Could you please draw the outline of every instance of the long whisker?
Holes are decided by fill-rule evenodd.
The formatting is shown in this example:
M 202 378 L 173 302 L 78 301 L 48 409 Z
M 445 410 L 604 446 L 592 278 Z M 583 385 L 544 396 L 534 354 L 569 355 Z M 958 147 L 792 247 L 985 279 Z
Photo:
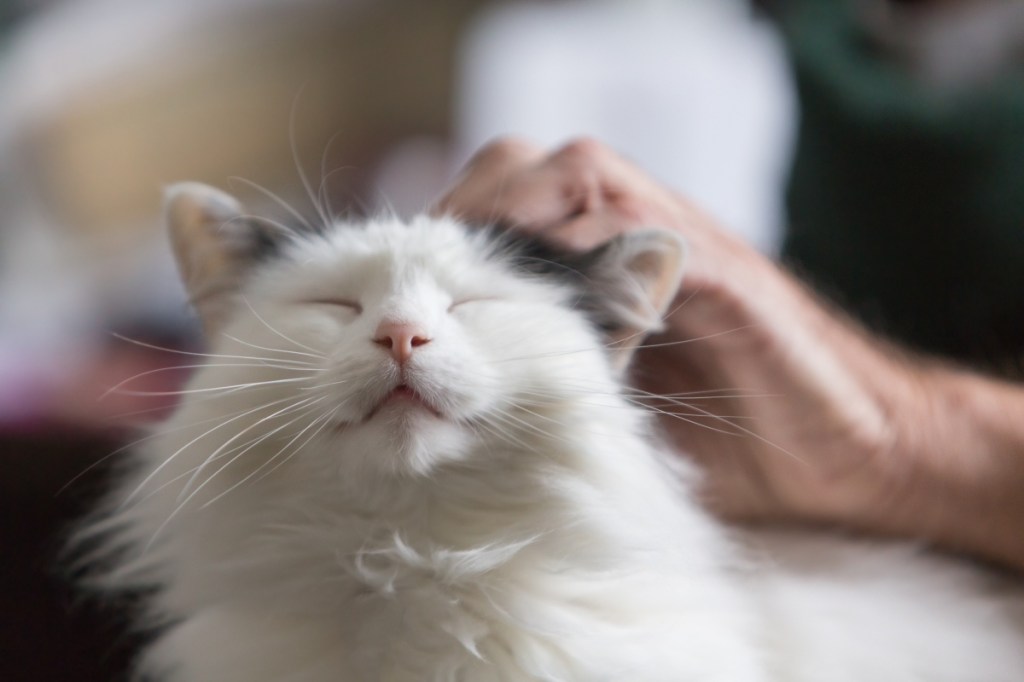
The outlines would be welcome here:
M 270 438 L 280 430 L 303 418 L 310 411 L 305 411 L 298 416 L 278 427 L 264 434 L 258 435 L 218 455 L 215 459 L 219 459 L 226 456 L 230 456 L 240 450 L 247 451 L 251 448 Z M 171 485 L 193 475 L 201 468 L 208 464 L 212 461 L 208 459 L 195 466 L 167 480 L 149 492 L 146 496 L 141 498 L 140 501 L 145 501 Z
M 692 292 L 682 301 L 665 312 L 662 316 L 662 321 L 667 320 L 680 310 L 696 296 L 703 289 L 702 285 Z M 619 344 L 626 343 L 634 338 L 648 334 L 650 330 L 637 330 L 636 332 L 614 342 L 605 347 L 610 347 Z
M 210 393 L 225 394 L 239 391 L 245 389 L 281 384 L 305 382 L 309 382 L 309 377 L 302 376 L 278 379 L 211 387 L 168 391 L 120 391 L 122 395 L 141 396 L 175 396 Z
M 485 414 L 473 420 L 472 423 L 481 428 L 485 429 L 490 433 L 497 436 L 501 440 L 505 440 L 523 448 L 529 448 L 527 444 L 515 436 L 511 431 L 512 425 L 507 423 L 502 417 L 503 410 L 499 407 L 493 407 L 485 412 Z M 499 425 L 505 427 L 499 430 Z
M 226 419 L 220 420 L 210 429 L 195 437 L 166 458 L 148 475 L 142 481 L 125 499 L 121 504 L 122 508 L 128 505 L 146 485 L 182 453 L 199 441 L 220 429 L 236 421 L 249 415 L 285 402 L 295 400 L 295 396 L 289 396 L 263 404 L 239 413 Z
M 117 414 L 115 418 L 122 420 L 128 417 L 149 414 L 156 412 L 165 412 L 170 408 L 166 405 L 161 405 L 155 407 L 131 411 Z M 233 393 L 235 391 L 227 391 L 224 393 L 211 392 L 205 395 L 195 396 L 189 398 L 189 404 L 193 406 L 197 404 L 221 398 L 225 394 Z M 148 428 L 154 424 L 150 421 L 143 421 L 134 425 L 137 428 Z M 305 392 L 309 390 L 315 390 L 315 387 L 308 388 L 300 385 L 297 390 Z M 298 370 L 291 368 L 281 368 L 290 371 L 308 371 L 306 370 Z M 323 385 L 328 386 L 333 385 L 338 382 L 333 382 Z M 254 365 L 260 367 L 266 367 L 266 365 Z M 253 389 L 259 389 L 256 385 Z M 228 416 L 235 413 L 230 413 Z
M 654 393 L 626 387 L 622 393 L 627 394 L 635 391 L 636 393 L 659 397 L 682 398 L 702 400 L 781 397 L 783 394 L 772 394 L 759 392 L 754 389 L 709 389 L 686 392 L 668 393 Z M 731 393 L 727 391 L 736 391 Z
M 239 176 L 230 176 L 228 182 L 240 182 L 259 192 L 276 203 L 294 217 L 302 225 L 312 232 L 316 231 L 312 224 L 300 213 L 278 195 L 270 190 L 255 182 Z
M 263 474 L 258 480 L 262 480 L 282 466 L 309 444 L 315 438 L 329 425 L 337 409 L 326 412 L 317 419 L 313 421 L 291 441 L 264 464 L 268 464 L 278 457 L 300 436 L 308 429 L 320 422 L 320 426 L 311 434 L 289 454 Z
M 670 402 L 666 404 L 655 404 L 648 402 L 639 400 L 631 401 L 632 404 L 643 409 L 657 412 L 666 416 L 676 415 L 694 418 L 709 418 L 729 420 L 743 420 L 756 421 L 757 417 L 750 415 L 725 414 L 690 411 L 692 412 L 679 411 L 687 408 L 694 409 L 685 403 L 678 403 Z
M 258 438 L 255 442 L 245 447 L 216 470 L 186 498 L 180 502 L 183 507 L 210 482 L 253 448 L 275 434 L 299 420 L 307 417 L 313 410 L 318 402 L 327 398 L 329 396 L 322 396 L 312 403 L 297 417 Z M 204 509 L 244 483 L 266 466 L 267 462 L 271 461 L 279 455 L 281 450 L 276 454 L 261 464 L 252 472 L 245 477 L 200 506 L 200 509 Z M 314 424 L 318 422 L 319 418 L 300 430 L 284 447 L 285 449 L 292 444 Z M 196 471 L 189 483 L 185 486 L 184 490 L 188 490 L 199 471 Z M 211 457 L 209 461 L 215 459 Z
M 490 362 L 497 363 L 566 356 L 583 353 L 605 352 L 616 347 L 616 341 L 603 346 L 572 349 L 501 358 Z M 750 328 L 757 325 L 745 325 L 739 327 L 698 337 L 694 337 L 680 340 L 659 343 L 645 344 L 640 344 L 634 347 L 635 350 L 683 345 L 709 339 Z
M 744 433 L 727 430 L 696 421 L 689 416 L 666 411 L 654 407 L 646 406 L 646 408 L 670 418 L 676 419 L 720 434 L 738 437 L 744 435 Z M 724 422 L 732 427 L 738 428 L 743 432 L 748 431 L 733 424 L 726 419 L 720 418 L 716 415 L 706 415 Z
M 289 337 L 278 330 L 271 325 L 259 314 L 245 296 L 241 298 L 252 313 L 268 330 L 298 347 L 322 357 L 317 350 L 309 347 Z
M 318 383 L 314 386 L 304 387 L 300 388 L 300 390 L 307 391 L 316 391 L 325 388 L 337 385 L 345 384 L 350 382 L 351 380 L 343 379 L 335 381 Z
M 205 466 L 212 462 L 234 442 L 254 429 L 282 414 L 288 414 L 309 405 L 323 400 L 327 396 L 312 396 L 300 400 L 268 415 L 262 417 L 238 432 L 216 448 L 196 470 L 179 495 L 179 501 L 185 496 Z
M 720 433 L 733 436 L 748 435 L 799 460 L 800 458 L 776 443 L 753 431 L 731 421 L 733 419 L 752 419 L 747 415 L 720 415 L 700 407 L 672 397 L 637 389 L 628 389 L 637 392 L 636 396 L 625 395 L 609 392 L 601 392 L 583 388 L 590 395 L 605 395 L 611 397 L 618 397 L 641 408 Z M 681 413 L 652 405 L 647 401 L 656 399 L 665 401 L 672 405 L 685 408 L 693 412 Z M 735 431 L 716 428 L 697 419 L 707 419 L 722 422 Z M 519 391 L 523 394 L 531 394 L 541 397 L 560 397 L 538 391 Z M 751 394 L 744 394 L 738 397 L 749 398 Z M 710 396 L 720 398 L 723 396 Z
M 191 476 L 199 469 L 214 460 L 229 456 L 241 450 L 247 451 L 263 442 L 285 428 L 306 417 L 316 409 L 316 405 L 306 405 L 296 417 L 264 434 L 259 435 L 222 453 L 215 458 L 210 458 L 196 466 L 177 475 L 158 486 L 140 500 L 144 501 L 157 494 L 162 490 L 180 480 Z
M 292 105 L 289 117 L 289 141 L 293 162 L 300 179 L 309 199 L 325 227 L 329 226 L 331 221 L 326 215 L 324 210 L 313 191 L 310 183 L 299 157 L 296 139 L 295 123 L 298 105 L 298 102 L 301 97 L 303 87 L 297 94 L 295 99 Z
M 749 324 L 701 336 L 679 340 L 666 342 L 647 344 L 640 344 L 634 347 L 636 350 L 666 347 L 682 345 L 710 339 L 756 327 L 759 325 L 755 324 Z M 614 347 L 614 343 L 605 347 L 608 348 Z
M 730 422 L 726 419 L 719 416 L 698 406 L 692 405 L 688 405 L 689 408 L 696 410 L 713 419 L 725 422 L 730 426 L 737 429 L 746 435 L 752 437 L 802 463 L 806 463 L 804 459 L 782 446 L 750 429 L 744 427 Z
M 121 453 L 134 448 L 146 442 L 163 436 L 172 433 L 193 428 L 200 425 L 221 421 L 228 417 L 233 417 L 252 410 L 250 408 L 245 410 L 239 410 L 217 415 L 209 418 L 190 422 L 172 427 L 163 426 L 158 430 L 124 444 L 107 453 L 88 465 L 64 484 L 55 494 L 55 497 L 61 495 L 84 475 Z M 165 406 L 127 413 L 121 416 L 129 416 L 167 410 Z M 209 395 L 191 400 L 192 404 L 221 397 L 216 395 Z M 263 407 L 270 407 L 287 399 L 283 398 L 264 405 Z
M 318 188 L 317 195 L 321 206 L 325 208 L 326 212 L 331 219 L 328 224 L 332 224 L 337 216 L 336 212 L 331 204 L 328 183 L 330 177 L 336 172 L 340 171 L 344 168 L 336 168 L 328 172 L 326 169 L 326 163 L 330 150 L 337 138 L 344 132 L 338 129 L 328 140 L 321 155 L 320 172 L 320 183 Z
M 494 364 L 517 361 L 566 356 L 584 353 L 601 353 L 616 349 L 618 345 L 622 343 L 629 338 L 634 338 L 636 334 L 629 337 L 598 346 L 565 349 L 525 355 L 518 355 L 499 358 L 488 361 Z M 699 342 L 756 327 L 758 324 L 749 324 L 696 337 L 656 343 L 639 344 L 632 349 L 638 350 L 676 346 Z M 650 333 L 645 330 L 643 334 Z
M 111 394 L 116 392 L 123 386 L 143 377 L 165 372 L 212 367 L 270 368 L 290 371 L 315 372 L 321 371 L 316 368 L 298 368 L 283 366 L 270 365 L 262 363 L 198 363 L 194 364 L 178 365 L 161 367 L 139 373 L 127 378 L 108 388 L 97 400 L 103 400 Z
M 526 429 L 546 438 L 553 439 L 566 443 L 571 443 L 571 441 L 563 436 L 552 433 L 513 414 L 510 410 L 499 408 L 495 408 L 489 414 L 492 419 L 496 419 L 509 427 L 522 429 Z M 518 440 L 516 442 L 525 447 L 529 447 Z
M 310 364 L 296 360 L 290 360 L 282 358 L 270 358 L 254 356 L 196 352 L 166 347 L 152 344 L 121 335 L 115 332 L 111 332 L 112 336 L 121 340 L 138 346 L 169 353 L 188 356 L 208 358 L 225 359 L 234 359 L 276 362 L 310 366 Z
M 309 353 L 286 349 L 272 348 L 259 345 L 240 339 L 232 335 L 224 333 L 225 337 L 242 344 L 256 349 L 268 351 L 274 353 L 282 353 L 293 354 L 320 360 L 322 360 L 326 357 L 321 353 Z
M 654 398 L 703 399 L 730 399 L 780 397 L 782 394 L 769 394 L 760 392 L 756 389 L 736 388 L 709 389 L 672 393 L 653 392 L 634 386 L 625 386 L 621 392 L 626 395 L 640 396 Z
M 574 381 L 573 383 L 561 382 L 559 391 L 543 390 L 537 387 L 529 389 L 517 389 L 518 393 L 544 398 L 565 399 L 565 389 L 591 395 L 599 395 L 619 397 L 626 397 L 630 396 L 650 398 L 665 399 L 709 400 L 781 397 L 781 394 L 771 394 L 758 392 L 754 389 L 734 388 L 712 389 L 673 393 L 658 393 L 644 390 L 637 387 L 627 386 L 609 389 L 606 383 L 596 382 L 589 384 L 584 382 Z

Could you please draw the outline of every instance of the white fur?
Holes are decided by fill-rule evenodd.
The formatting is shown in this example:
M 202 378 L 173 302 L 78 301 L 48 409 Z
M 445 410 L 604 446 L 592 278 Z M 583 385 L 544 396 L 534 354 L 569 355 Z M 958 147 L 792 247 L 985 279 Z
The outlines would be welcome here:
M 572 308 L 565 289 L 514 272 L 499 259 L 486 258 L 487 242 L 449 221 L 422 219 L 405 226 L 387 220 L 295 241 L 284 258 L 257 268 L 234 303 L 233 315 L 209 345 L 209 365 L 196 374 L 181 408 L 140 452 L 98 528 L 116 552 L 104 582 L 112 589 L 150 588 L 147 623 L 162 626 L 141 665 L 148 678 L 177 682 L 492 682 L 756 682 L 998 682 L 1024 679 L 1024 643 L 1019 600 L 980 572 L 908 548 L 801 535 L 763 534 L 735 539 L 696 505 L 679 473 L 665 465 L 645 413 L 620 397 L 617 379 L 599 337 Z M 371 337 L 383 316 L 415 321 L 429 330 L 431 341 L 415 352 L 407 378 L 444 416 L 409 406 L 389 406 L 361 422 L 396 382 L 396 365 Z M 322 301 L 359 300 L 362 313 Z

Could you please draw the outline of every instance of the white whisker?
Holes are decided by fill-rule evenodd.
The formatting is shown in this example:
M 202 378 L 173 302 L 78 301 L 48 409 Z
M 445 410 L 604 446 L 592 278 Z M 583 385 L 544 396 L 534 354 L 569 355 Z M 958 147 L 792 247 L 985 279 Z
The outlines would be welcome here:
M 216 460 L 219 454 L 239 438 L 270 420 L 283 414 L 288 414 L 304 407 L 311 403 L 315 403 L 325 399 L 325 396 L 318 397 L 313 396 L 300 400 L 270 414 L 262 417 L 243 429 L 239 431 L 219 446 L 207 457 L 205 462 L 199 467 L 183 488 L 179 496 L 179 500 L 186 494 L 206 464 Z
M 255 317 L 270 331 L 278 336 L 300 348 L 315 354 L 319 357 L 322 357 L 317 350 L 309 347 L 289 337 L 278 330 L 271 325 L 258 313 L 248 300 L 243 295 L 242 300 Z
M 226 419 L 219 420 L 215 426 L 192 439 L 158 464 L 152 472 L 143 479 L 121 504 L 122 508 L 128 505 L 144 487 L 182 453 L 196 443 L 220 429 L 246 416 L 287 401 L 295 401 L 295 396 L 289 396 L 245 410 Z M 195 425 L 187 425 L 190 427 Z
M 329 218 L 325 213 L 324 209 L 319 203 L 317 198 L 314 194 L 312 188 L 298 154 L 298 149 L 296 141 L 295 122 L 298 102 L 301 96 L 302 90 L 301 88 L 292 105 L 289 117 L 289 141 L 293 162 L 302 184 L 313 207 L 325 227 L 329 226 L 331 222 Z
M 285 349 L 273 348 L 263 346 L 251 343 L 238 338 L 232 335 L 224 333 L 224 336 L 237 342 L 256 349 L 268 351 L 274 353 L 282 353 L 293 354 L 313 358 L 319 360 L 325 359 L 324 354 L 317 354 Z
M 121 340 L 138 346 L 160 351 L 181 355 L 217 359 L 234 359 L 258 361 L 278 362 L 289 364 L 296 364 L 302 366 L 310 366 L 311 363 L 306 363 L 295 360 L 289 360 L 281 358 L 270 358 L 254 356 L 210 353 L 197 352 L 171 348 L 156 345 L 130 338 L 114 332 L 110 332 L 112 336 Z
M 255 182 L 239 176 L 230 176 L 228 182 L 241 182 L 254 189 L 273 201 L 285 210 L 291 215 L 301 224 L 311 231 L 316 232 L 311 223 L 299 212 L 275 193 Z
M 325 396 L 306 406 L 300 415 L 277 427 L 271 431 L 244 445 L 242 450 L 232 457 L 215 471 L 186 498 L 182 501 L 182 507 L 198 493 L 203 487 L 235 462 L 261 443 L 298 421 L 307 418 L 315 409 L 318 402 L 327 397 Z M 266 460 L 246 476 L 203 504 L 199 508 L 204 509 L 240 486 L 265 467 L 268 463 L 279 455 L 276 454 Z M 311 425 L 306 425 L 283 447 L 287 447 L 309 429 Z M 191 484 L 191 479 L 186 486 L 186 490 Z M 310 423 L 316 424 L 319 418 Z M 211 457 L 208 461 L 212 461 L 216 458 Z M 193 476 L 198 474 L 197 470 Z
M 120 394 L 138 396 L 172 396 L 211 393 L 223 394 L 236 392 L 247 389 L 281 384 L 309 382 L 309 377 L 291 377 L 287 378 L 211 387 L 170 391 L 119 391 Z
M 267 471 L 258 480 L 265 478 L 282 466 L 304 448 L 326 428 L 331 423 L 335 410 L 326 413 L 316 420 L 313 421 L 304 431 L 321 421 L 320 426 L 288 455 Z M 289 442 L 282 450 L 268 461 L 272 461 L 278 457 L 293 442 Z M 300 432 L 296 437 L 301 436 L 303 432 Z
M 336 218 L 336 212 L 330 202 L 330 189 L 328 183 L 330 177 L 335 173 L 344 169 L 344 167 L 332 169 L 329 173 L 326 169 L 326 163 L 331 147 L 336 140 L 344 131 L 338 129 L 328 140 L 321 155 L 320 172 L 320 181 L 317 193 L 318 200 L 329 218 L 328 224 L 332 224 Z
M 307 416 L 315 408 L 311 408 L 302 412 L 296 417 L 268 432 L 257 436 L 222 453 L 215 458 L 207 459 L 195 466 L 162 483 L 140 499 L 143 501 L 157 494 L 162 490 L 179 481 L 195 474 L 198 470 L 216 459 L 232 455 L 240 450 L 247 450 L 270 438 L 281 430 Z
M 118 392 L 121 387 L 143 377 L 170 371 L 190 369 L 198 369 L 206 367 L 213 367 L 268 368 L 289 371 L 316 372 L 321 370 L 313 368 L 307 369 L 270 365 L 263 363 L 197 363 L 185 365 L 165 366 L 142 372 L 125 379 L 110 387 L 99 396 L 98 400 L 103 400 L 113 393 Z M 163 395 L 160 393 L 150 393 L 147 395 Z

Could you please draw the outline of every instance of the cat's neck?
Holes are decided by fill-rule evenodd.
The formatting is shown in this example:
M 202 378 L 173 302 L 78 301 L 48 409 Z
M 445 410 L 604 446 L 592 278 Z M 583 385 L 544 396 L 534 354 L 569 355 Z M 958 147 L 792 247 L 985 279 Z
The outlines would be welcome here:
M 492 544 L 523 541 L 557 527 L 587 525 L 587 510 L 593 510 L 594 516 L 615 515 L 617 510 L 649 510 L 652 515 L 677 516 L 683 503 L 687 513 L 703 514 L 680 493 L 679 482 L 663 464 L 648 435 L 642 432 L 644 420 L 636 415 L 611 414 L 581 422 L 566 420 L 525 442 L 490 446 L 486 457 L 469 457 L 470 464 L 450 464 L 423 476 L 381 478 L 373 485 L 351 485 L 345 502 L 354 518 L 363 519 L 367 532 L 393 532 L 435 546 L 464 549 Z M 594 527 L 607 528 L 603 520 Z

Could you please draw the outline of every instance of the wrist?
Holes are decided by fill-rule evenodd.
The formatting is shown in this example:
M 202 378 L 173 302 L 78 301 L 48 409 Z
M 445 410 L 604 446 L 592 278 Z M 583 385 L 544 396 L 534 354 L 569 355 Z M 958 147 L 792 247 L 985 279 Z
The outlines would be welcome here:
M 882 529 L 895 534 L 921 538 L 951 550 L 963 552 L 1024 569 L 1024 541 L 1019 530 L 1024 519 L 1024 455 L 1021 444 L 1024 433 L 1024 395 L 1020 387 L 938 364 L 919 366 L 913 370 L 917 386 L 912 403 L 903 405 L 895 447 L 887 458 L 886 476 L 891 489 L 899 492 L 886 507 L 879 507 L 877 522 Z

